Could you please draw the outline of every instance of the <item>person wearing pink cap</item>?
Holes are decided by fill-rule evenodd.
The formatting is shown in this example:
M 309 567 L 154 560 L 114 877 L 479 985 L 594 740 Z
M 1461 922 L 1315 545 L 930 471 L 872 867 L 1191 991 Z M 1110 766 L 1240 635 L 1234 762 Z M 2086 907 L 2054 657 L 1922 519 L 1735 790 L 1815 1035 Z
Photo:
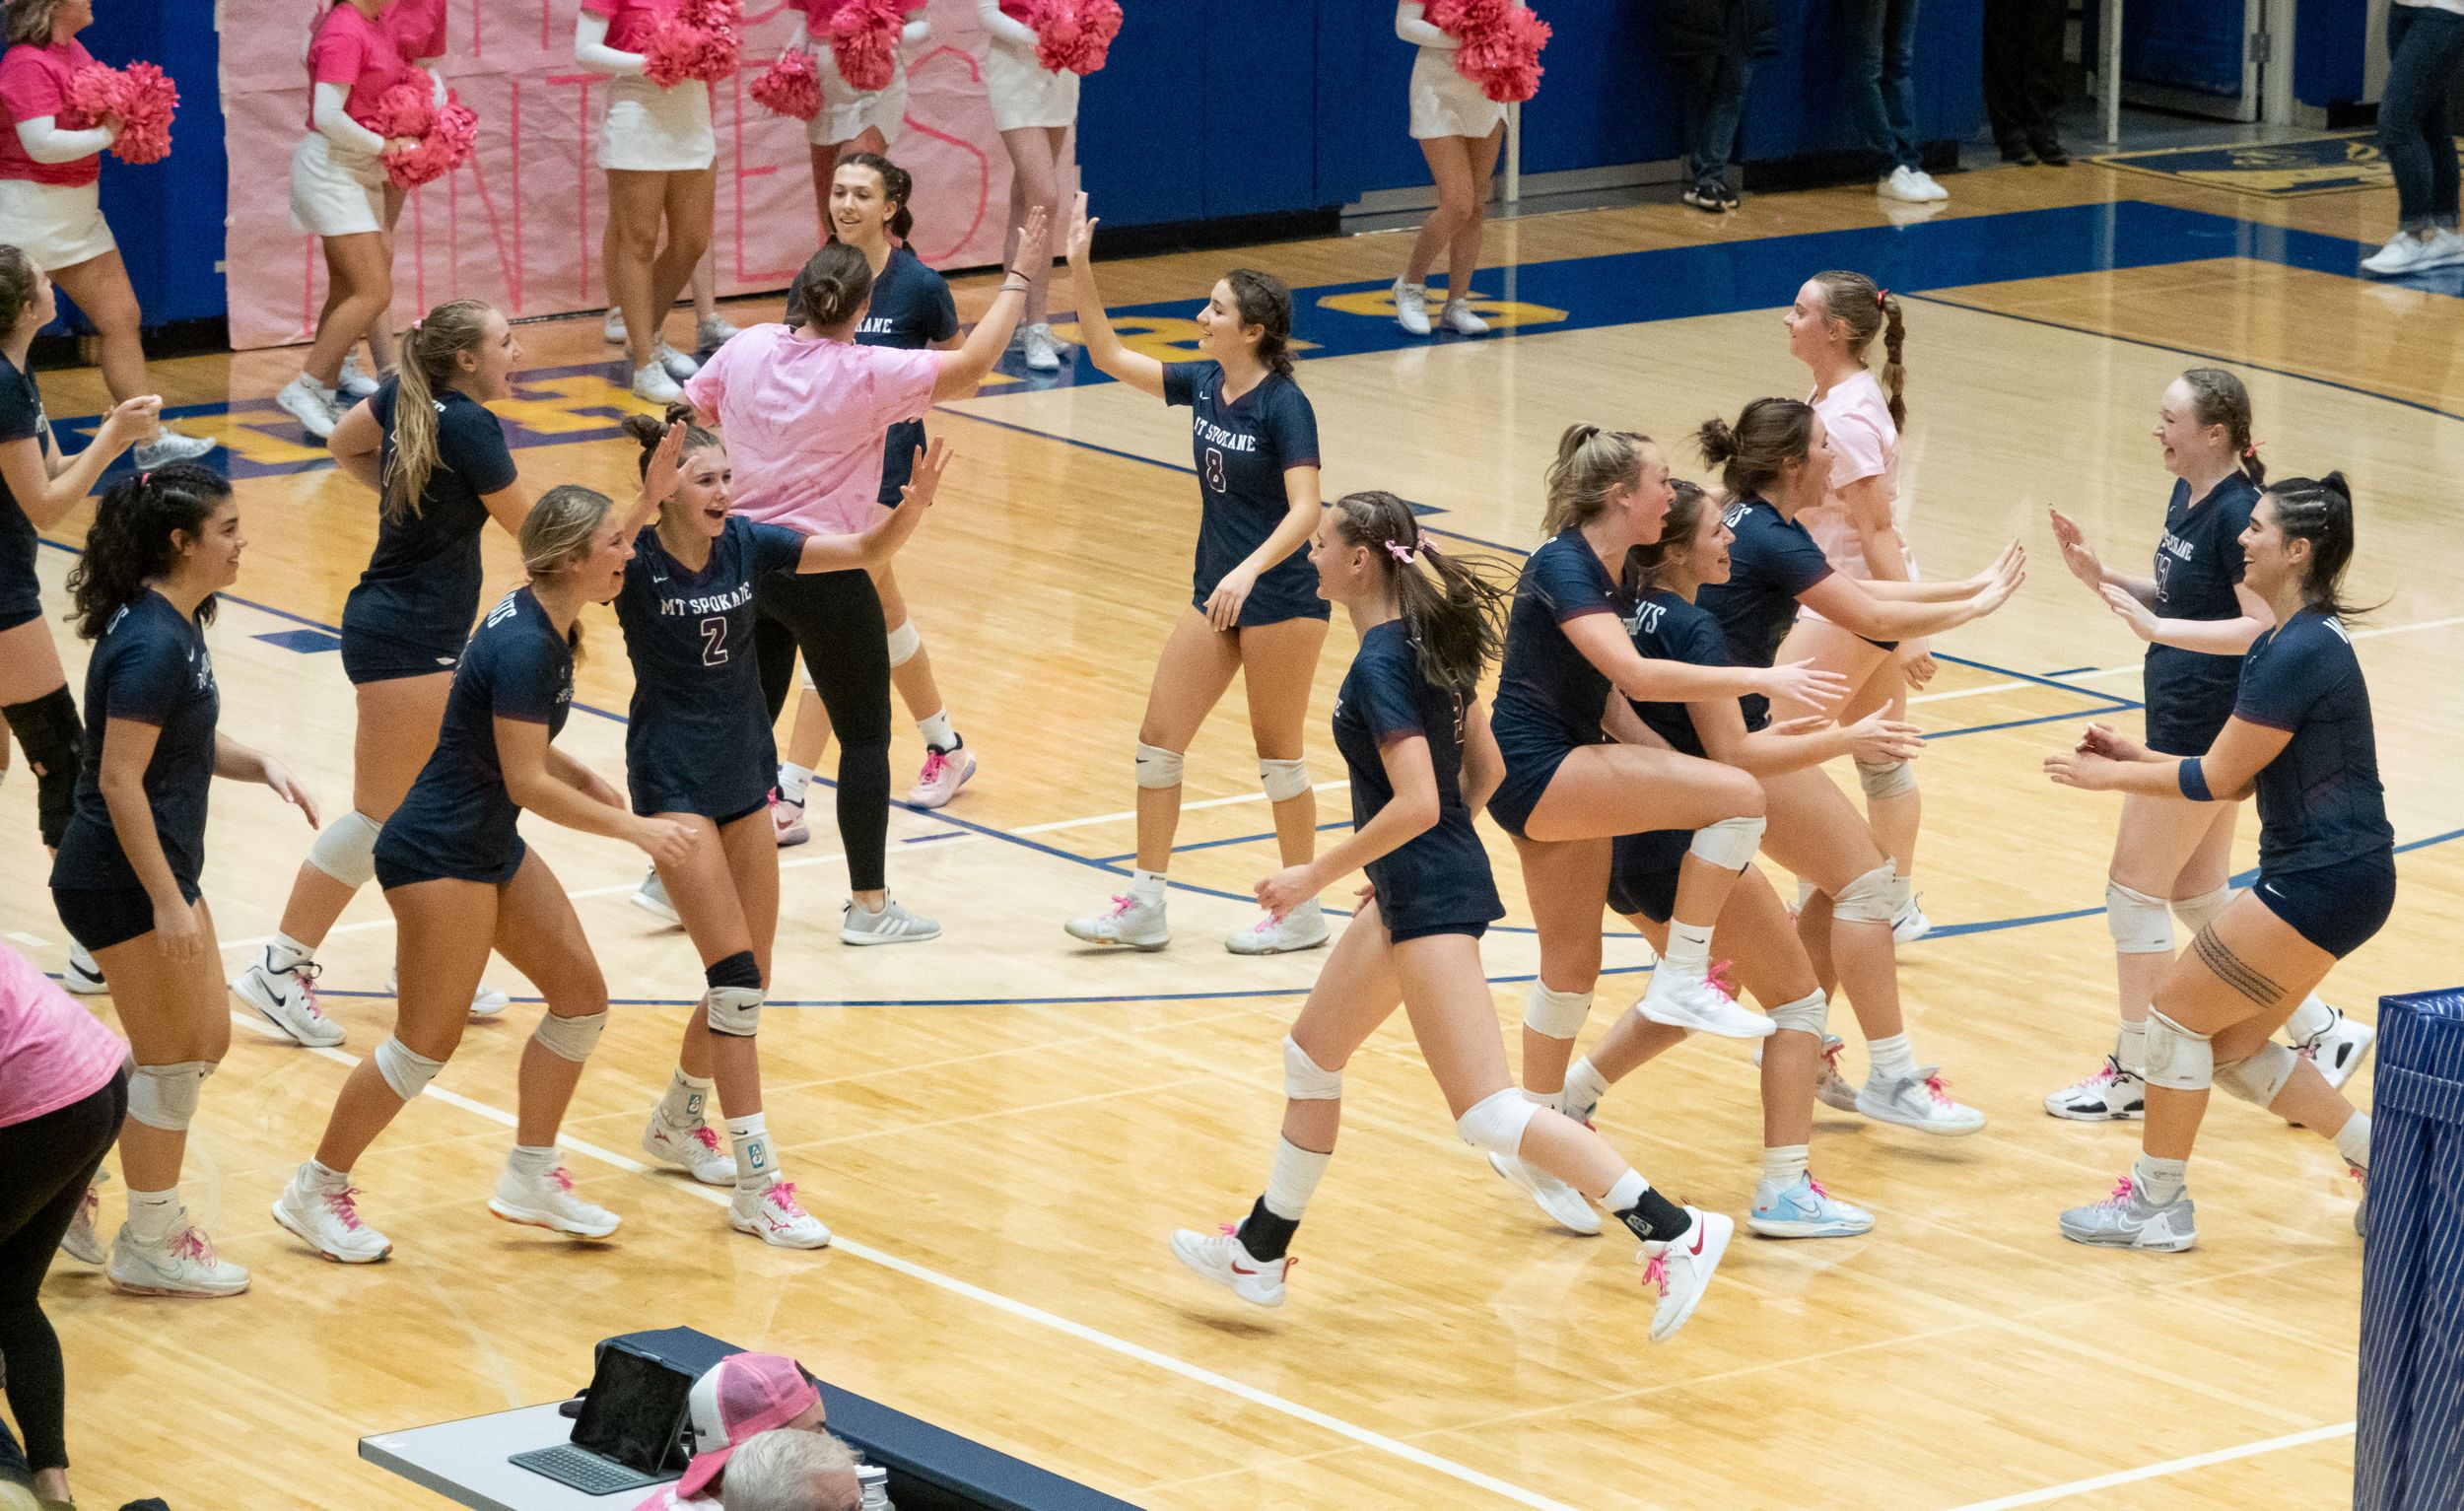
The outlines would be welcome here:
M 780 1428 L 823 1432 L 825 1409 L 816 1385 L 794 1360 L 776 1354 L 741 1352 L 726 1356 L 700 1377 L 689 1396 L 694 1454 L 681 1477 L 641 1501 L 635 1511 L 665 1511 L 719 1506 L 719 1479 L 735 1450 L 760 1433 Z

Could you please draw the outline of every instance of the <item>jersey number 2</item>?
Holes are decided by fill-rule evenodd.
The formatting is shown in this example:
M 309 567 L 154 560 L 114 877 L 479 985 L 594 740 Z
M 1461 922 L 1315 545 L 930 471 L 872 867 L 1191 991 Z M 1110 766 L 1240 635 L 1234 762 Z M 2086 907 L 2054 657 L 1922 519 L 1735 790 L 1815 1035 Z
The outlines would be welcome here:
M 1206 483 L 1214 492 L 1223 493 L 1227 491 L 1227 482 L 1223 455 L 1220 449 L 1210 446 L 1205 453 Z
M 715 615 L 703 618 L 700 625 L 703 643 L 703 665 L 716 666 L 727 663 L 730 654 L 724 644 L 727 630 L 726 617 Z

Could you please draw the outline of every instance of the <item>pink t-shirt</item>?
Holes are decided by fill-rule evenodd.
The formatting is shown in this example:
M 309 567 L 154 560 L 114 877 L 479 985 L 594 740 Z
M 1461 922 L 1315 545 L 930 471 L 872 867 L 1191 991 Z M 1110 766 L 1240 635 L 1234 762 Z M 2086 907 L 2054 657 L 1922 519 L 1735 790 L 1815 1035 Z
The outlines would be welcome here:
M 380 17 L 380 24 L 394 40 L 400 56 L 405 60 L 442 58 L 446 54 L 447 0 L 398 0 Z
M 373 22 L 344 0 L 338 0 L 318 23 L 311 40 L 307 61 L 311 86 L 308 129 L 314 130 L 314 85 L 333 84 L 349 86 L 344 109 L 353 121 L 376 131 L 378 103 L 385 92 L 403 79 L 408 69 L 390 32 L 378 22 Z
M 1823 505 L 1798 515 L 1834 569 L 1860 582 L 1873 577 L 1841 494 L 1850 484 L 1880 475 L 1892 499 L 1892 515 L 1905 543 L 1908 502 L 1897 490 L 1897 432 L 1878 378 L 1869 371 L 1859 371 L 1812 403 L 1824 424 L 1834 462 Z M 1913 551 L 1907 554 L 1913 578 Z
M 809 534 L 852 533 L 867 528 L 878 516 L 885 440 L 890 425 L 923 417 L 929 408 L 944 353 L 928 350 L 906 350 L 805 338 L 780 323 L 749 327 L 719 348 L 685 385 L 686 398 L 705 414 L 715 417 L 724 434 L 736 474 L 732 510 L 760 522 L 787 525 Z
M 0 1127 L 15 1126 L 74 1104 L 105 1086 L 126 1058 L 126 1045 L 10 945 L 0 944 Z
M 582 13 L 607 18 L 610 23 L 605 44 L 614 50 L 636 53 L 645 51 L 653 29 L 659 21 L 680 11 L 684 0 L 580 0 Z
M 800 9 L 806 17 L 808 34 L 817 37 L 849 0 L 795 0 L 795 8 Z M 901 0 L 900 10 L 910 15 L 926 9 L 926 0 Z
M 0 178 L 60 186 L 80 186 L 98 181 L 100 153 L 63 164 L 38 164 L 26 151 L 15 130 L 19 122 L 64 113 L 69 81 L 78 70 L 93 61 L 86 48 L 73 38 L 43 46 L 21 44 L 9 48 L 0 61 Z

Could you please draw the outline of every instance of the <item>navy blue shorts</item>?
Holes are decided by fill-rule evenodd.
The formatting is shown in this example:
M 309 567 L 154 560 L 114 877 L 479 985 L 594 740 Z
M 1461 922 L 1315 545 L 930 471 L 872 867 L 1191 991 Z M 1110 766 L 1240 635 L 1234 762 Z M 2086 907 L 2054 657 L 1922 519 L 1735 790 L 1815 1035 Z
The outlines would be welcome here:
M 1297 619 L 1331 619 L 1331 603 L 1316 594 L 1316 574 L 1305 567 L 1298 575 L 1273 570 L 1260 580 L 1244 602 L 1235 628 L 1261 628 Z M 1202 614 L 1211 586 L 1205 591 L 1194 591 L 1192 604 Z
M 1429 923 L 1399 927 L 1389 924 L 1388 928 L 1391 944 L 1398 944 L 1421 938 L 1449 934 L 1460 934 L 1476 940 L 1484 935 L 1489 923 L 1481 922 Z
M 1488 803 L 1486 812 L 1509 834 L 1519 839 L 1529 838 L 1524 829 L 1559 768 L 1576 747 L 1546 745 L 1536 742 L 1528 745 L 1518 741 L 1512 750 L 1503 750 L 1505 773 Z
M 2203 756 L 2211 749 L 2230 715 L 2229 699 L 2222 709 L 2183 709 L 2177 705 L 2162 707 L 2151 703 L 2146 710 L 2146 746 L 2152 753 L 2185 758 Z
M 425 644 L 389 639 L 356 631 L 346 622 L 341 639 L 341 652 L 346 676 L 353 685 L 452 672 L 456 665 L 466 637 L 456 636 L 448 643 L 443 639 Z
M 766 783 L 762 794 L 748 804 L 738 799 L 714 802 L 705 794 L 674 792 L 647 792 L 637 790 L 631 794 L 634 814 L 646 817 L 666 813 L 688 814 L 710 818 L 721 830 L 736 822 L 768 809 L 769 790 Z
M 155 909 L 150 895 L 140 886 L 106 888 L 53 888 L 52 893 L 56 914 L 78 943 L 90 951 L 104 950 L 155 931 Z M 192 887 L 182 883 L 182 896 L 193 905 L 198 894 Z
M 447 872 L 388 858 L 380 852 L 375 857 L 375 870 L 380 889 L 388 891 L 401 887 L 439 879 L 456 879 L 500 887 L 510 882 L 519 870 L 526 854 L 526 843 L 516 836 L 504 863 L 484 871 L 465 871 Z
M 1664 926 L 1673 916 L 1682 861 L 1691 845 L 1691 831 L 1670 830 L 1617 837 L 1613 843 L 1608 897 L 1608 906 L 1621 917 L 1641 916 Z
M 2380 930 L 2392 911 L 2397 879 L 2391 854 L 2381 852 L 2319 867 L 2277 874 L 2262 871 L 2252 891 L 2272 913 L 2312 944 L 2341 960 Z

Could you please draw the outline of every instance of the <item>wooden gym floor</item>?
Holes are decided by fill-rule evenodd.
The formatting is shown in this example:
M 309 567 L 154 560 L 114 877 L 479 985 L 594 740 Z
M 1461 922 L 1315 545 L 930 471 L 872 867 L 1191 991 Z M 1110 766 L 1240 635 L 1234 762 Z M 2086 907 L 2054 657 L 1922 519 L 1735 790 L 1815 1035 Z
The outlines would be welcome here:
M 765 1058 L 770 1112 L 787 1169 L 840 1237 L 824 1254 L 785 1254 L 728 1232 L 711 1194 L 630 1158 L 699 979 L 690 946 L 625 903 L 642 867 L 627 848 L 525 823 L 579 905 L 621 1005 L 576 1103 L 566 1146 L 584 1191 L 628 1219 L 613 1243 L 584 1247 L 488 1220 L 482 1206 L 510 1136 L 513 1062 L 536 1007 L 471 1029 L 459 1058 L 357 1172 L 397 1255 L 373 1270 L 321 1265 L 269 1220 L 267 1202 L 313 1140 L 347 1067 L 389 1028 L 390 917 L 372 888 L 323 952 L 346 1046 L 313 1053 L 243 1031 L 205 1097 L 184 1185 L 189 1205 L 256 1285 L 231 1302 L 135 1301 L 64 1259 L 45 1293 L 70 1358 L 72 1448 L 86 1504 L 434 1506 L 354 1457 L 359 1435 L 549 1400 L 583 1384 L 594 1339 L 671 1323 L 796 1355 L 824 1377 L 1147 1507 L 2183 1508 L 2327 1506 L 2349 1485 L 2360 1255 L 2342 1167 L 2325 1144 L 2220 1102 L 2197 1165 L 2206 1242 L 2181 1258 L 2087 1252 L 2057 1239 L 2054 1212 L 2101 1195 L 2135 1150 L 2133 1131 L 2048 1120 L 2037 1101 L 2095 1063 L 2114 1015 L 2100 884 L 2118 800 L 2050 788 L 2037 761 L 2088 717 L 2134 719 L 2139 644 L 2060 569 L 2043 512 L 2072 511 L 2113 560 L 2145 559 L 2168 487 L 2147 434 L 2158 391 L 2181 367 L 2222 359 L 2245 374 L 2276 471 L 2348 470 L 2363 510 L 2354 594 L 2381 607 L 2363 639 L 2404 886 L 2392 924 L 2330 979 L 2329 997 L 2368 1018 L 2378 994 L 2447 985 L 2463 918 L 2454 665 L 2464 646 L 2464 589 L 2441 568 L 2464 443 L 2460 287 L 2374 287 L 2351 275 L 2393 212 L 2372 192 L 2275 203 L 2085 167 L 1960 173 L 1946 211 L 1894 227 L 1856 189 L 1761 196 L 1718 223 L 1674 205 L 1542 216 L 1493 228 L 1481 283 L 1512 338 L 1403 345 L 1377 308 L 1407 243 L 1393 234 L 1105 264 L 1115 306 L 1165 305 L 1144 339 L 1166 344 L 1222 267 L 1252 261 L 1299 286 L 1329 492 L 1387 486 L 1435 507 L 1431 527 L 1516 549 L 1535 543 L 1541 467 L 1563 423 L 1596 418 L 1673 438 L 1759 393 L 1802 391 L 1776 308 L 1819 266 L 1869 265 L 1908 294 L 1912 423 L 1901 464 L 1927 568 L 1965 572 L 2015 534 L 2035 554 L 2030 584 L 2002 615 L 1937 644 L 1954 658 L 1920 703 L 1928 814 L 1918 874 L 1938 935 L 1902 953 L 1915 1033 L 1992 1127 L 1956 1143 L 1824 1116 L 1816 1168 L 1881 1221 L 1863 1241 L 1738 1244 L 1698 1318 L 1673 1345 L 1651 1348 L 1629 1242 L 1562 1237 L 1459 1143 L 1399 1021 L 1354 1063 L 1343 1150 L 1296 1246 L 1305 1261 L 1281 1311 L 1251 1311 L 1172 1264 L 1166 1230 L 1237 1216 L 1261 1184 L 1279 1110 L 1276 1041 L 1322 957 L 1235 959 L 1217 945 L 1273 856 L 1237 697 L 1194 747 L 1169 952 L 1090 955 L 1058 927 L 1122 884 L 1131 741 L 1154 652 L 1185 594 L 1195 505 L 1182 420 L 1119 385 L 995 384 L 933 419 L 958 451 L 946 500 L 899 566 L 959 725 L 985 765 L 953 808 L 893 815 L 891 884 L 948 929 L 936 944 L 856 952 L 832 937 L 844 882 L 824 802 L 790 866 Z M 163 392 L 234 442 L 251 548 L 214 636 L 229 732 L 279 751 L 333 804 L 348 797 L 351 699 L 326 640 L 373 537 L 374 506 L 267 404 L 297 352 L 159 363 Z M 1756 1171 L 1754 1079 L 1736 1045 L 1691 1044 L 1612 1096 L 1604 1128 L 1657 1183 L 1741 1213 Z M 524 480 L 617 486 L 633 472 L 596 319 L 522 326 Z M 261 792 L 219 790 L 206 882 L 231 963 L 271 929 L 309 833 Z M 53 970 L 61 950 L 24 777 L 0 789 L 0 928 Z M 579 701 L 620 712 L 629 680 L 612 621 L 594 613 Z M 1487 943 L 1502 1022 L 1512 1025 L 1536 950 L 1511 927 Z M 1320 670 L 1313 772 L 1341 775 L 1322 726 L 1352 643 L 1339 622 Z M 613 777 L 623 730 L 595 712 L 573 720 L 564 747 Z M 1596 1031 L 1639 990 L 1644 950 L 1614 936 Z M 94 373 L 42 376 L 55 415 L 100 408 Z M 43 560 L 52 603 L 84 517 Z M 511 544 L 491 535 L 492 594 L 515 576 Z M 898 780 L 922 753 L 901 714 Z M 1493 842 L 1517 919 L 1521 879 Z

